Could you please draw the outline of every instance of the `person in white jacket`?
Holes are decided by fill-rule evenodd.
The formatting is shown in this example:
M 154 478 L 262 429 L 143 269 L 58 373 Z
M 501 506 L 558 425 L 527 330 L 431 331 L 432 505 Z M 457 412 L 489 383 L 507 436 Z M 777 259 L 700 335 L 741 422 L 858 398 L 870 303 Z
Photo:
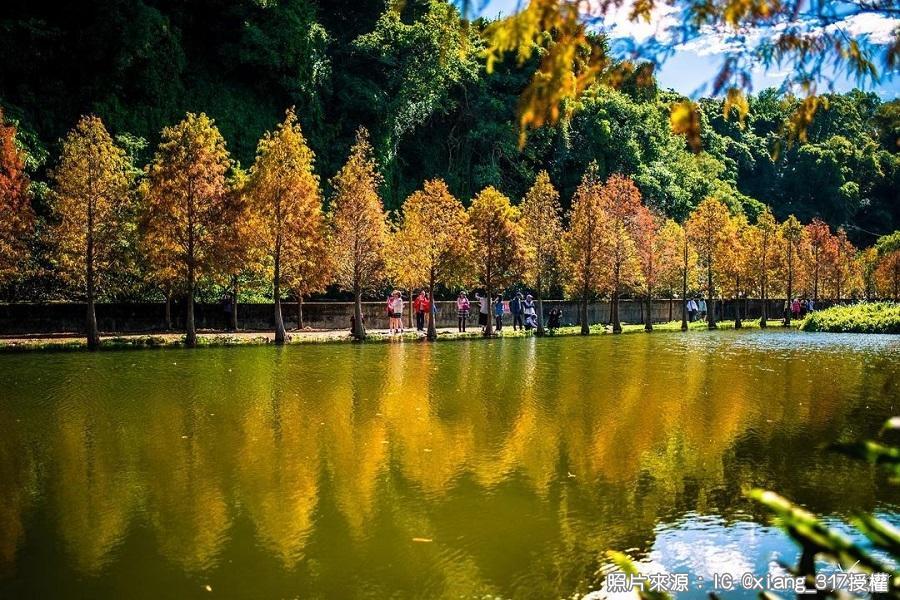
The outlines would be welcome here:
M 698 306 L 696 302 L 692 297 L 687 302 L 686 307 L 689 321 L 692 322 L 694 321 L 698 310 Z
M 395 290 L 392 294 L 391 298 L 389 302 L 390 318 L 389 328 L 391 333 L 403 333 L 403 316 L 404 302 L 401 294 L 399 291 Z

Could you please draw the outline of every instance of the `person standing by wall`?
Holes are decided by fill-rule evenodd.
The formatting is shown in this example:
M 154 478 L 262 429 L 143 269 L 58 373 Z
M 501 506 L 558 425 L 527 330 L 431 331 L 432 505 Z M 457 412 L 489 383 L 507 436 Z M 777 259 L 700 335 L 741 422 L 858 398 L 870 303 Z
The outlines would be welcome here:
M 527 294 L 522 304 L 525 323 L 526 323 L 526 328 L 533 328 L 537 327 L 537 317 L 533 297 L 531 294 Z M 531 325 L 527 325 L 530 319 Z
M 390 314 L 391 318 L 389 327 L 392 333 L 403 333 L 403 319 L 402 321 L 404 302 L 400 291 L 395 290 L 392 295 L 389 305 Z
M 413 304 L 416 317 L 416 327 L 418 331 L 424 331 L 425 325 L 425 317 L 430 307 L 430 303 L 426 293 L 423 289 L 418 295 Z
M 524 328 L 523 319 L 524 308 L 523 303 L 523 295 L 518 291 L 509 303 L 511 314 L 513 318 L 513 327 L 514 331 L 520 328 Z
M 466 326 L 470 309 L 470 304 L 465 291 L 461 291 L 457 299 L 458 332 L 466 332 Z
M 475 297 L 479 304 L 479 324 L 482 328 L 482 333 L 484 333 L 488 323 L 490 307 L 490 299 L 486 296 L 482 296 L 476 292 Z
M 498 332 L 502 330 L 502 319 L 504 311 L 504 305 L 502 295 L 498 295 L 494 304 L 494 314 L 496 321 L 496 329 Z
M 691 298 L 687 300 L 686 310 L 687 308 L 688 318 L 689 322 L 693 322 L 697 313 L 698 309 L 697 303 L 696 303 L 695 299 Z

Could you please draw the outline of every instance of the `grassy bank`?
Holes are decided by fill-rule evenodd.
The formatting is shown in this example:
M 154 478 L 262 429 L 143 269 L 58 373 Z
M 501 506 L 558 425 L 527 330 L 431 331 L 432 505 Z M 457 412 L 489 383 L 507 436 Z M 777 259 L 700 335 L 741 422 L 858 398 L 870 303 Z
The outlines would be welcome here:
M 802 324 L 801 329 L 805 331 L 816 332 L 853 333 L 885 333 L 896 334 L 900 333 L 900 304 L 891 302 L 878 302 L 874 303 L 864 303 L 842 306 L 837 306 L 814 312 L 807 317 Z
M 184 335 L 179 333 L 162 333 L 107 336 L 101 338 L 101 350 L 117 350 L 184 347 Z M 71 336 L 67 337 L 29 337 L 0 339 L 0 352 L 43 351 L 73 351 L 86 349 L 85 338 Z M 199 332 L 198 337 L 198 347 L 215 347 L 273 345 L 273 332 Z M 304 344 L 347 343 L 353 341 L 349 333 L 343 330 L 289 332 L 289 345 Z M 414 331 L 394 336 L 383 330 L 369 331 L 366 343 L 418 342 L 425 340 L 424 336 Z M 477 326 L 464 333 L 449 328 L 438 330 L 438 341 L 447 341 L 473 339 L 484 339 Z M 532 336 L 535 332 L 515 331 L 508 325 L 494 336 L 500 338 L 516 338 Z M 654 333 L 681 332 L 681 321 L 654 324 Z M 569 325 L 548 333 L 548 337 L 580 335 L 580 326 Z M 591 335 L 612 335 L 611 327 L 599 324 L 590 326 Z M 644 333 L 644 326 L 640 324 L 623 324 L 623 334 Z M 708 329 L 705 322 L 697 321 L 689 324 L 689 331 L 700 331 Z M 722 330 L 734 329 L 734 321 L 720 321 L 717 326 Z M 744 321 L 743 327 L 747 329 L 759 328 L 758 320 Z M 773 322 L 771 326 L 775 328 L 778 324 Z

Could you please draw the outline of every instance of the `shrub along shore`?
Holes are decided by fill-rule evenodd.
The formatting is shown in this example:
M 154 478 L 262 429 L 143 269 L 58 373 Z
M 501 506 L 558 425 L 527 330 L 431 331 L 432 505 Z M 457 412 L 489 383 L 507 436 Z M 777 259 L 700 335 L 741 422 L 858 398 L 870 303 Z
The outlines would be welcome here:
M 881 302 L 836 306 L 824 310 L 815 312 L 808 316 L 802 324 L 801 329 L 805 331 L 816 332 L 851 333 L 871 333 L 900 334 L 900 303 Z

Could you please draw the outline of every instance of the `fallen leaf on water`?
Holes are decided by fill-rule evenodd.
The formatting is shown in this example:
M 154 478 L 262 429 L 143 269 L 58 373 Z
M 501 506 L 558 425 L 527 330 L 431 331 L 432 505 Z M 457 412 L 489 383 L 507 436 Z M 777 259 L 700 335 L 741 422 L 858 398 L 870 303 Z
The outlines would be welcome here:
M 212 587 L 208 584 L 205 586 L 205 590 L 209 592 L 213 591 L 212 590 Z
M 412 540 L 413 542 L 424 543 L 428 543 L 433 542 L 433 539 L 429 538 L 414 537 Z

